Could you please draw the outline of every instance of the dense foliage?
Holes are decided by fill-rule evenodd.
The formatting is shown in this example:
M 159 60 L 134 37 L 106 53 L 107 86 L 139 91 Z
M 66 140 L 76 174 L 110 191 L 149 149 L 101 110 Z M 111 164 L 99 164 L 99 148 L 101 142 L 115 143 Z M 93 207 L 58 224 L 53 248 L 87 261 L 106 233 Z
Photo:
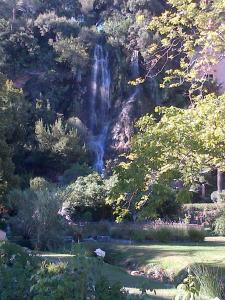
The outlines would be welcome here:
M 130 202 L 133 202 L 136 209 L 140 209 L 148 203 L 151 205 L 151 184 L 161 182 L 168 185 L 181 179 L 186 186 L 196 185 L 201 182 L 203 173 L 218 168 L 223 170 L 224 162 L 224 118 L 224 95 L 218 97 L 212 94 L 205 97 L 192 104 L 188 109 L 181 109 L 173 107 L 165 108 L 157 108 L 157 112 L 161 115 L 160 122 L 152 115 L 147 115 L 141 119 L 138 124 L 140 131 L 133 139 L 132 150 L 126 162 L 120 164 L 117 171 L 119 175 L 118 183 L 113 191 L 112 196 L 123 211 L 127 206 L 131 208 Z
M 177 220 L 181 205 L 196 200 L 191 191 L 197 192 L 202 188 L 201 199 L 206 199 L 215 188 L 215 173 L 221 174 L 224 170 L 224 95 L 219 95 L 219 88 L 209 77 L 213 67 L 223 60 L 224 53 L 224 2 L 212 1 L 143 0 L 139 1 L 105 0 L 54 0 L 46 2 L 41 0 L 24 1 L 0 0 L 0 75 L 0 191 L 1 209 L 8 210 L 13 230 L 21 234 L 39 248 L 48 248 L 57 241 L 55 231 L 61 232 L 62 218 L 66 216 L 70 220 L 83 220 L 90 221 L 117 217 L 118 222 L 126 218 L 134 221 L 160 218 Z M 110 94 L 110 116 L 108 132 L 105 143 L 105 158 L 109 159 L 104 179 L 93 171 L 94 151 L 91 147 L 93 133 L 90 129 L 90 94 L 105 75 L 98 76 L 98 67 L 90 71 L 93 61 L 93 50 L 96 44 L 102 44 L 108 52 L 111 79 Z M 115 140 L 123 135 L 122 130 L 125 136 L 123 142 L 127 147 L 115 148 Z M 218 190 L 216 201 L 223 201 L 223 190 L 220 182 Z M 131 152 L 112 161 L 124 149 Z M 137 123 L 137 128 L 133 129 L 134 120 L 145 114 Z M 206 195 L 204 188 L 208 184 L 211 192 Z M 159 107 L 151 114 L 156 104 L 169 104 Z M 50 184 L 42 187 L 44 177 Z M 130 149 L 129 138 L 135 132 Z M 159 89 L 159 82 L 164 78 L 162 89 Z M 136 101 L 131 97 L 139 93 Z M 95 108 L 100 109 L 96 100 Z M 111 176 L 115 167 L 115 176 Z M 93 84 L 93 77 L 97 77 Z
M 70 266 L 63 263 L 50 263 L 38 259 L 26 250 L 16 245 L 5 242 L 0 244 L 0 284 L 1 288 L 0 293 L 1 299 L 13 300 L 16 299 L 27 299 L 40 300 L 46 299 L 59 300 L 69 300 L 94 299 L 123 300 L 127 300 L 127 295 L 119 283 L 110 284 L 108 280 L 101 275 L 101 267 L 104 263 L 97 258 L 91 257 L 87 257 L 84 253 L 78 252 L 77 257 L 74 257 Z
M 150 241 L 168 242 L 179 241 L 203 242 L 205 237 L 204 225 L 212 228 L 215 235 L 225 235 L 225 218 L 222 212 L 225 195 L 223 181 L 225 150 L 225 94 L 214 76 L 224 59 L 225 47 L 225 2 L 220 0 L 36 0 L 0 0 L 0 227 L 7 231 L 8 238 L 34 250 L 43 251 L 58 250 L 84 238 L 108 240 L 114 238 L 133 240 L 137 242 Z M 68 264 L 44 262 L 28 250 L 7 242 L 0 242 L 0 299 L 67 300 L 95 299 L 100 300 L 125 300 L 129 297 L 120 284 L 113 284 L 101 275 L 106 266 L 100 257 L 88 257 L 82 248 L 70 250 L 75 255 Z M 213 297 L 224 298 L 224 290 L 219 276 L 216 285 L 211 279 L 209 271 L 200 268 L 193 271 L 178 288 L 184 299 L 194 299 L 196 295 L 207 294 Z M 215 209 L 207 212 L 206 205 L 199 209 L 184 209 L 183 204 L 200 201 L 221 202 Z M 143 286 L 143 295 L 147 292 Z

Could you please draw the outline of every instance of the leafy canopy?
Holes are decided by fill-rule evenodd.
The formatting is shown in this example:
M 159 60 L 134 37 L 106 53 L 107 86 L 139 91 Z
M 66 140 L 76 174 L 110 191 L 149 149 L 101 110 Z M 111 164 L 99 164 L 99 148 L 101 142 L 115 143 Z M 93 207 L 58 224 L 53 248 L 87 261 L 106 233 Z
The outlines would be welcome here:
M 131 152 L 126 158 L 125 162 L 121 163 L 117 168 L 118 181 L 112 192 L 111 197 L 112 203 L 116 204 L 119 216 L 124 214 L 133 207 L 136 209 L 140 209 L 148 203 L 152 184 L 161 183 L 169 185 L 173 179 L 181 179 L 184 183 L 187 186 L 200 181 L 201 173 L 218 168 L 224 171 L 225 142 L 224 122 L 225 108 L 225 94 L 218 97 L 214 94 L 210 94 L 193 104 L 188 109 L 182 109 L 174 107 L 159 107 L 155 110 L 161 117 L 160 122 L 152 115 L 146 115 L 139 120 L 138 125 L 139 131 L 133 139 Z
M 148 28 L 154 35 L 154 39 L 150 44 L 148 48 L 149 56 L 148 72 L 147 76 L 155 76 L 165 70 L 166 75 L 162 86 L 176 87 L 188 81 L 192 86 L 191 93 L 198 89 L 203 92 L 203 87 L 208 75 L 212 72 L 212 68 L 224 58 L 225 48 L 224 38 L 225 30 L 225 25 L 224 21 L 225 17 L 225 1 L 217 0 L 211 1 L 199 0 L 201 1 L 189 0 L 168 0 L 167 3 L 169 8 L 163 12 L 160 16 L 153 17 Z

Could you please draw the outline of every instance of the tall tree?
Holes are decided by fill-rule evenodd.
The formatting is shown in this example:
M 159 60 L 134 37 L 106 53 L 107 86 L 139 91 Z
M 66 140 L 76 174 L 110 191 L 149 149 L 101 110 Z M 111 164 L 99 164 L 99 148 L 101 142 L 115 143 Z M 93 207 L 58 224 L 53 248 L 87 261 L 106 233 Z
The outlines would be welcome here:
M 120 214 L 127 213 L 127 209 L 133 208 L 140 209 L 148 202 L 151 192 L 151 186 L 156 183 L 170 184 L 175 179 L 181 179 L 187 187 L 200 182 L 201 173 L 206 171 L 218 169 L 221 171 L 225 171 L 225 133 L 224 129 L 225 103 L 225 94 L 218 97 L 213 94 L 207 96 L 194 104 L 187 109 L 183 109 L 172 107 L 167 108 L 165 107 L 158 108 L 157 111 L 161 116 L 160 122 L 151 115 L 144 116 L 138 123 L 139 131 L 136 135 L 133 140 L 131 153 L 127 158 L 126 162 L 120 164 L 117 170 L 118 178 L 118 182 L 113 190 L 111 198 L 118 208 Z

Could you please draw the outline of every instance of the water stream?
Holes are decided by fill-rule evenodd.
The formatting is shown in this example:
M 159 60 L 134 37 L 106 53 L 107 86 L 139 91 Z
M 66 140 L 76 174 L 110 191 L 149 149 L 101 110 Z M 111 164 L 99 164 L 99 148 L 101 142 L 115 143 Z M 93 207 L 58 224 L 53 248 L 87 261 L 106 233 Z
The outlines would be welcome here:
M 113 140 L 116 141 L 117 145 L 117 147 L 116 145 L 117 150 L 122 152 L 127 150 L 128 148 L 129 150 L 130 142 L 133 132 L 133 116 L 134 104 L 139 98 L 142 89 L 141 85 L 138 85 L 133 88 L 132 89 L 129 98 L 125 101 L 123 105 L 120 113 L 118 117 L 118 120 L 114 127 L 112 131 Z M 140 77 L 139 56 L 139 52 L 135 49 L 131 58 L 131 80 L 134 80 Z
M 95 156 L 94 162 L 93 166 L 95 170 L 101 174 L 104 172 L 104 161 L 105 149 L 108 131 L 110 122 L 109 117 L 110 105 L 110 87 L 111 81 L 110 74 L 108 56 L 108 52 L 102 45 L 96 44 L 94 51 L 93 64 L 91 78 L 91 93 L 90 98 L 89 125 L 89 129 L 91 133 L 90 146 Z

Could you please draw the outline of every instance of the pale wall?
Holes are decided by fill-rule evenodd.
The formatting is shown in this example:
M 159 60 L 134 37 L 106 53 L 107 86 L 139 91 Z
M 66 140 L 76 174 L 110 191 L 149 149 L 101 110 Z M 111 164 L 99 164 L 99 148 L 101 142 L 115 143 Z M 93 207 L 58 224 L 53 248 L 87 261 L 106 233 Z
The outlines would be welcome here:
M 216 80 L 218 84 L 221 84 L 221 88 L 220 90 L 222 93 L 225 92 L 225 59 L 224 59 L 214 67 L 213 70 L 214 79 Z

